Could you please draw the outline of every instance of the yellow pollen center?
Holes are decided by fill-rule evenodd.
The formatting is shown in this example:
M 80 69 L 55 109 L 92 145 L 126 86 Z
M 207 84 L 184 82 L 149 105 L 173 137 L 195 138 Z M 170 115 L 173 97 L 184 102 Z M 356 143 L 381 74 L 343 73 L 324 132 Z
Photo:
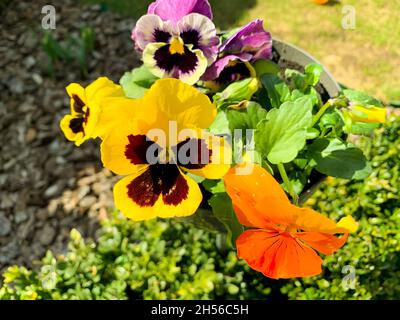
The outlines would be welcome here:
M 171 39 L 169 50 L 171 54 L 177 54 L 175 53 L 182 55 L 184 54 L 184 44 L 183 40 L 179 37 L 175 37 Z
M 237 65 L 237 61 L 231 60 L 230 62 L 229 60 L 227 67 L 233 67 Z

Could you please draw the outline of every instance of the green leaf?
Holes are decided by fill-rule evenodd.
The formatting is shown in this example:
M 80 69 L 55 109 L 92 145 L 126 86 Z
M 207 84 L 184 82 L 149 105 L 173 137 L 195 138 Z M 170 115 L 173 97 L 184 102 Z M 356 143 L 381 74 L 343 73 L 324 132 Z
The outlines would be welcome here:
M 288 87 L 277 75 L 273 74 L 264 74 L 261 79 L 263 85 L 267 91 L 269 98 L 271 102 L 271 106 L 275 108 L 279 107 L 282 103 L 290 99 L 290 91 Z
M 318 64 L 314 63 L 310 63 L 312 64 L 308 64 L 305 68 L 305 76 L 306 74 L 305 80 L 306 84 L 307 84 L 310 86 L 315 86 L 319 81 L 322 74 L 324 70 L 322 66 Z
M 318 64 L 313 63 L 309 64 L 305 67 L 305 73 L 302 73 L 296 70 L 290 69 L 285 69 L 285 78 L 289 80 L 291 88 L 296 89 L 304 93 L 308 94 L 312 93 L 318 96 L 318 94 L 312 90 L 315 85 L 317 85 L 324 70 L 323 67 Z
M 368 123 L 356 122 L 351 124 L 348 134 L 349 133 L 357 135 L 365 135 L 367 136 L 372 134 L 375 129 L 379 128 L 381 124 L 377 123 Z
M 305 145 L 307 137 L 307 129 L 311 127 L 312 121 L 312 101 L 305 97 L 299 99 L 294 102 L 286 102 L 278 109 L 273 109 L 268 112 L 266 120 L 261 121 L 257 127 L 255 137 L 256 149 L 273 164 L 283 163 L 287 163 L 295 159 L 299 151 L 303 149 Z
M 257 76 L 261 77 L 262 75 L 267 74 L 278 74 L 280 70 L 278 65 L 272 61 L 270 60 L 257 60 L 253 65 L 254 69 L 256 70 Z
M 214 214 L 221 222 L 227 230 L 227 239 L 234 247 L 237 239 L 244 230 L 244 228 L 238 221 L 232 205 L 231 199 L 229 197 L 226 193 L 220 193 L 213 195 L 209 201 L 209 203 L 211 206 Z
M 125 94 L 128 98 L 137 99 L 143 97 L 144 94 L 158 78 L 154 76 L 144 65 L 124 74 L 120 79 L 120 83 L 123 89 Z
M 351 102 L 360 104 L 364 106 L 373 105 L 371 106 L 383 107 L 383 106 L 382 102 L 372 97 L 371 97 L 365 93 L 364 92 L 346 89 L 347 90 L 343 90 L 343 93 L 347 99 L 349 99 Z
M 229 120 L 228 122 L 227 112 L 224 110 L 218 110 L 217 116 L 215 117 L 214 122 L 210 125 L 209 129 L 212 134 L 220 135 L 227 134 L 231 134 L 231 132 L 229 126 Z
M 197 183 L 198 183 L 198 184 L 203 182 L 204 180 L 205 182 L 205 178 L 191 173 L 189 172 L 187 172 L 186 175 L 192 179 Z
M 324 138 L 315 140 L 313 144 L 309 148 L 309 155 L 316 163 L 315 169 L 320 172 L 329 176 L 350 179 L 363 179 L 369 176 L 371 169 L 366 158 L 361 150 L 353 145 L 342 141 L 338 139 L 329 140 L 329 139 Z
M 258 103 L 254 102 L 249 102 L 247 108 L 243 110 L 227 110 L 227 118 L 229 122 L 229 127 L 231 130 L 238 129 L 255 129 L 260 121 L 266 118 L 267 114 L 267 111 L 261 107 Z
M 286 69 L 285 72 L 285 78 L 289 80 L 292 89 L 297 89 L 301 91 L 303 93 L 306 88 L 306 76 L 302 73 L 296 70 L 290 69 Z
M 316 139 L 320 134 L 319 130 L 314 128 L 308 128 L 307 131 L 307 140 L 314 139 Z
M 337 127 L 338 126 L 343 127 L 344 123 L 342 118 L 339 112 L 336 108 L 329 108 L 322 116 L 319 121 L 319 124 L 324 127 L 327 128 Z
M 207 179 L 202 182 L 203 187 L 208 191 L 214 194 L 218 193 L 222 193 L 226 191 L 225 190 L 224 180 L 211 180 Z

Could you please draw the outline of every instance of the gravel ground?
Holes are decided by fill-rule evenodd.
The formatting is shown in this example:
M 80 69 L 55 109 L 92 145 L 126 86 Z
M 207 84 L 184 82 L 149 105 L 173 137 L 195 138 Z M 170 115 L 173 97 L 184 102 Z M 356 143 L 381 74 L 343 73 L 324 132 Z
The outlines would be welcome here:
M 88 142 L 78 149 L 66 141 L 59 129 L 59 121 L 69 109 L 69 100 L 64 89 L 69 82 L 78 82 L 85 85 L 100 76 L 106 75 L 114 81 L 118 81 L 123 72 L 131 69 L 140 63 L 134 52 L 134 46 L 130 39 L 130 34 L 134 21 L 109 12 L 103 12 L 99 6 L 82 6 L 73 1 L 53 1 L 57 14 L 56 29 L 51 31 L 58 40 L 63 41 L 71 34 L 78 34 L 81 26 L 90 26 L 96 33 L 96 46 L 89 63 L 89 79 L 83 80 L 79 68 L 72 64 L 57 64 L 55 78 L 49 77 L 46 70 L 47 58 L 39 44 L 43 35 L 41 7 L 49 1 L 34 1 L 14 1 L 2 12 L 0 34 L 0 189 L 0 271 L 11 264 L 21 264 L 32 268 L 48 249 L 63 252 L 71 228 L 77 228 L 86 236 L 94 236 L 98 225 L 98 219 L 105 216 L 113 204 L 111 189 L 115 179 L 111 173 L 102 168 L 99 158 L 98 141 Z

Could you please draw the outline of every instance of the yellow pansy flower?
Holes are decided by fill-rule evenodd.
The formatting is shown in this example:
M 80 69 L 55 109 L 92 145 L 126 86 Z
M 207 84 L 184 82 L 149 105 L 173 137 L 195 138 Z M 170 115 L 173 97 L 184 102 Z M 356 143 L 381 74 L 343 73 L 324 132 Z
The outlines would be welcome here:
M 120 99 L 125 96 L 121 87 L 105 77 L 100 77 L 85 88 L 76 83 L 69 84 L 66 89 L 70 99 L 71 113 L 64 116 L 60 123 L 61 129 L 68 140 L 74 142 L 79 147 L 86 139 L 101 137 L 105 135 L 110 114 L 104 111 L 104 103 L 109 99 Z M 108 105 L 111 109 L 112 103 L 109 102 Z
M 352 105 L 350 108 L 350 117 L 351 117 L 353 121 L 368 123 L 385 123 L 386 121 L 386 112 L 387 112 L 386 108 L 371 106 L 366 107 L 359 105 Z
M 135 221 L 146 220 L 158 217 L 164 218 L 178 216 L 178 217 L 191 215 L 196 211 L 202 200 L 202 194 L 196 182 L 184 173 L 188 172 L 210 179 L 219 179 L 229 170 L 231 153 L 230 147 L 223 138 L 204 133 L 202 129 L 209 127 L 214 120 L 217 112 L 216 108 L 207 97 L 196 89 L 176 79 L 163 79 L 155 82 L 142 99 L 133 100 L 127 99 L 129 106 L 129 116 L 124 112 L 118 112 L 118 116 L 126 122 L 111 130 L 102 142 L 101 149 L 101 156 L 103 165 L 118 175 L 127 175 L 114 186 L 114 198 L 116 207 L 125 215 Z M 153 135 L 155 131 L 164 133 L 164 138 Z M 175 135 L 171 130 L 172 123 L 176 129 Z M 176 134 L 181 132 L 186 131 L 184 135 Z

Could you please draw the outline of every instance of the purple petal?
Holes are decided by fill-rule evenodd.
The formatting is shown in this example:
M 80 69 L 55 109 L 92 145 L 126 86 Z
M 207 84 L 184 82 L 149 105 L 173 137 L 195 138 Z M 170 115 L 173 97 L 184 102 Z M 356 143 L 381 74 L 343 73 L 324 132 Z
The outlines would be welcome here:
M 213 64 L 208 68 L 202 77 L 202 80 L 207 81 L 211 81 L 217 79 L 220 75 L 223 70 L 230 64 L 230 62 L 238 60 L 243 62 L 247 62 L 251 60 L 253 56 L 250 54 L 244 53 L 240 53 L 242 54 L 235 55 L 231 55 L 225 56 L 219 59 Z
M 169 20 L 175 22 L 179 21 L 183 17 L 191 13 L 198 13 L 207 17 L 211 19 L 213 18 L 211 7 L 208 0 L 157 0 L 151 4 L 148 8 L 148 14 L 155 14 L 159 16 L 164 20 Z
M 246 52 L 253 53 L 255 58 L 259 59 L 262 58 L 268 59 L 271 58 L 272 52 L 272 39 L 271 34 L 264 29 L 263 24 L 263 20 L 257 19 L 242 28 L 235 34 L 225 41 L 220 48 L 220 52 L 233 53 Z

